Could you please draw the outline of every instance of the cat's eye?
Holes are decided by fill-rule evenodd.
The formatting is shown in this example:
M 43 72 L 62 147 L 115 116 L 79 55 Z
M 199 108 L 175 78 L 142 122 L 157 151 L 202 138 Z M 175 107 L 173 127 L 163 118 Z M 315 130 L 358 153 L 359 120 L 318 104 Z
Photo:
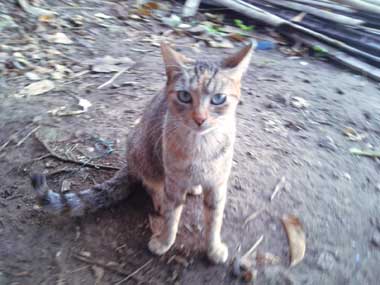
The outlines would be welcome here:
M 216 105 L 220 105 L 224 103 L 225 103 L 225 102 L 227 98 L 227 96 L 223 94 L 218 94 L 214 95 L 211 99 L 211 104 Z
M 186 91 L 178 91 L 177 94 L 178 100 L 182 102 L 183 103 L 184 103 L 188 104 L 192 102 L 192 98 L 190 93 Z

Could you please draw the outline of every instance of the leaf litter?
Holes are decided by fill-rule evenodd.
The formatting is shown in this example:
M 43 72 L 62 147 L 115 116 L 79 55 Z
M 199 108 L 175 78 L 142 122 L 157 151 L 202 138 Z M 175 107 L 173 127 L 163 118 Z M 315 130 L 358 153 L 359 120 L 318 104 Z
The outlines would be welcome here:
M 299 218 L 293 215 L 284 215 L 282 218 L 282 222 L 285 228 L 288 237 L 290 256 L 290 266 L 292 267 L 296 265 L 301 262 L 304 257 L 306 248 L 306 239 L 304 230 Z

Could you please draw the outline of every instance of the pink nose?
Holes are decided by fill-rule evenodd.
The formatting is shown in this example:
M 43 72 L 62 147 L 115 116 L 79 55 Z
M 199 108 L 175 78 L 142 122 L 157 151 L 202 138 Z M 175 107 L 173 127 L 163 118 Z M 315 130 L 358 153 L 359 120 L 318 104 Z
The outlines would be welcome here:
M 195 121 L 198 126 L 200 126 L 205 122 L 207 118 L 204 116 L 193 116 L 193 120 Z

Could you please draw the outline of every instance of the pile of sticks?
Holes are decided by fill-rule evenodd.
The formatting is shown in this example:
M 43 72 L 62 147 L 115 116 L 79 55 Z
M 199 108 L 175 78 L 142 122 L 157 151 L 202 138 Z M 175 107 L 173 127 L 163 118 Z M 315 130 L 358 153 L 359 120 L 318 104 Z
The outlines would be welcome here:
M 315 49 L 322 50 L 326 56 L 373 79 L 380 81 L 380 0 L 255 0 L 209 0 L 204 2 L 233 10 L 255 21 L 271 26 L 278 32 L 286 37 Z

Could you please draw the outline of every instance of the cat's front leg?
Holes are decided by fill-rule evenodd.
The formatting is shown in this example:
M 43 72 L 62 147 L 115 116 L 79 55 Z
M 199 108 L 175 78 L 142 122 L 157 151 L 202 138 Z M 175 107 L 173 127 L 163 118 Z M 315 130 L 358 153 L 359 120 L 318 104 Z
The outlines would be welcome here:
M 165 183 L 165 195 L 163 207 L 163 213 L 164 223 L 163 228 L 160 234 L 152 236 L 148 246 L 151 252 L 158 255 L 162 255 L 166 253 L 171 247 L 175 241 L 179 223 L 185 200 L 186 191 L 181 191 L 179 187 L 173 183 Z
M 218 264 L 226 262 L 228 257 L 228 248 L 225 243 L 221 242 L 221 231 L 223 220 L 223 215 L 226 199 L 227 187 L 227 183 L 225 183 L 221 186 L 217 187 L 212 187 L 204 192 L 204 201 L 205 221 L 206 227 L 207 249 L 207 254 L 209 259 L 214 263 Z

